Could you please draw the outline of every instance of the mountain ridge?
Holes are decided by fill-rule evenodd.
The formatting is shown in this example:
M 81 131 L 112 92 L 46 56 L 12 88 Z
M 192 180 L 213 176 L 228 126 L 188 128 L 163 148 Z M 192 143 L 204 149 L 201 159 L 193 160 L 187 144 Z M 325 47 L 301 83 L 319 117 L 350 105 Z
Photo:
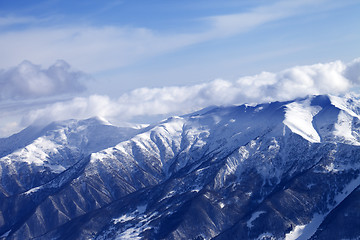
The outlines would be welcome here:
M 34 141 L 25 140 L 28 144 L 0 158 L 1 189 L 0 204 L 2 214 L 0 218 L 0 236 L 6 239 L 30 238 L 41 239 L 123 239 L 234 239 L 290 239 L 329 236 L 331 230 L 321 225 L 330 214 L 334 215 L 338 206 L 349 210 L 343 203 L 347 196 L 355 196 L 359 185 L 360 157 L 359 141 L 360 137 L 359 102 L 355 97 L 338 97 L 327 95 L 320 95 L 284 102 L 223 107 L 215 107 L 178 117 L 172 117 L 144 129 L 117 128 L 100 119 L 72 120 L 47 126 L 41 135 L 34 133 Z M 24 216 L 15 209 L 26 209 L 26 202 L 32 202 L 31 214 Z M 359 237 L 360 233 L 355 230 L 343 234 L 344 238 Z M 9 205 L 10 200 L 20 205 Z M 352 197 L 350 204 L 358 199 Z

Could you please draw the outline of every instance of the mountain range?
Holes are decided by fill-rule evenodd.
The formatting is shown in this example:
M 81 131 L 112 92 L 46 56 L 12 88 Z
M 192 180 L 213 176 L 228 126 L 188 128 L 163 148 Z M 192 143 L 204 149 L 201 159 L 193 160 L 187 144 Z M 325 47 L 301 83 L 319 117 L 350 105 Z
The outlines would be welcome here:
M 174 116 L 155 124 L 139 127 L 117 127 L 99 117 L 82 120 L 70 120 L 52 123 L 46 126 L 33 125 L 14 135 L 0 139 L 0 239 L 217 239 L 255 239 L 259 240 L 282 239 L 360 239 L 360 100 L 353 96 L 318 95 L 282 102 L 274 102 L 254 105 L 211 107 L 183 116 Z

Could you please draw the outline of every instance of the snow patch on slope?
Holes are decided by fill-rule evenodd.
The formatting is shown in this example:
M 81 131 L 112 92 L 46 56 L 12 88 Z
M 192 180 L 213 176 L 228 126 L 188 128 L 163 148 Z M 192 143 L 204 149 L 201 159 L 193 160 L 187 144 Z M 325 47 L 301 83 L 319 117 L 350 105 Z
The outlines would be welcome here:
M 153 228 L 149 225 L 152 221 L 160 216 L 157 212 L 150 214 L 145 214 L 146 209 L 147 205 L 141 205 L 143 206 L 138 206 L 136 210 L 132 212 L 126 214 L 114 219 L 113 220 L 114 225 L 120 225 L 124 227 L 116 230 L 115 226 L 111 227 L 108 231 L 105 231 L 103 235 L 98 237 L 97 239 L 101 239 L 103 240 L 108 239 L 107 235 L 115 232 L 115 238 L 113 238 L 117 240 L 128 239 L 137 240 L 142 239 L 141 234 L 147 230 Z
M 58 149 L 62 148 L 61 146 L 48 139 L 43 137 L 37 139 L 31 144 L 13 153 L 0 159 L 8 164 L 12 164 L 15 162 L 24 162 L 30 165 L 30 164 L 40 166 L 48 167 L 51 171 L 55 173 L 60 173 L 66 169 L 61 165 L 51 161 L 50 155 L 58 153 Z
M 29 190 L 24 193 L 25 195 L 29 195 L 38 191 L 42 189 L 42 187 L 40 186 L 33 188 Z
M 285 235 L 285 240 L 306 240 L 310 238 L 317 230 L 320 225 L 323 221 L 326 215 L 319 214 L 315 214 L 312 220 L 308 224 L 304 225 L 298 225 L 289 233 Z
M 338 116 L 338 120 L 334 127 L 335 129 L 333 133 L 333 134 L 341 139 L 344 139 L 345 141 L 346 142 L 353 145 L 360 145 L 360 144 L 357 140 L 353 135 L 352 125 L 353 117 L 355 116 L 353 116 L 348 112 L 341 110 L 343 111 L 340 111 Z
M 275 238 L 274 235 L 272 233 L 266 232 L 261 234 L 255 239 L 258 240 L 276 240 L 276 236 Z
M 265 211 L 256 211 L 258 212 L 254 212 L 251 217 L 247 222 L 247 226 L 248 228 L 252 228 L 253 226 L 253 221 L 257 219 L 261 214 L 265 213 Z
M 351 116 L 354 117 L 358 118 L 360 121 L 360 119 L 359 115 L 354 112 L 351 108 L 351 104 L 354 105 L 354 103 L 352 99 L 345 98 L 336 96 L 333 96 L 329 95 L 329 100 L 330 98 L 331 104 L 332 104 L 336 107 L 342 110 Z M 348 101 L 352 102 L 351 103 L 350 105 Z
M 285 235 L 285 240 L 296 240 L 300 237 L 303 232 L 306 225 L 297 225 L 291 232 Z
M 314 127 L 312 123 L 313 118 L 322 108 L 319 106 L 310 106 L 310 99 L 307 99 L 299 102 L 293 102 L 286 105 L 285 121 L 284 119 L 283 123 L 291 129 L 291 131 L 299 135 L 305 139 L 313 143 L 320 143 L 320 137 Z

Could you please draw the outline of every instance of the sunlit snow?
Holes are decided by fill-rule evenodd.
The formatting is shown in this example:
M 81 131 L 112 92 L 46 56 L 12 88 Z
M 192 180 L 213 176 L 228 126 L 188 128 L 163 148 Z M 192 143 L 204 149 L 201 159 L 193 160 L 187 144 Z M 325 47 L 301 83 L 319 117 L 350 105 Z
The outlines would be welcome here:
M 287 109 L 286 111 L 284 123 L 295 133 L 301 135 L 305 139 L 311 142 L 320 142 L 320 136 L 314 128 L 312 123 L 313 117 L 322 109 L 318 106 L 310 106 L 310 100 L 308 99 L 301 102 L 293 102 L 287 105 L 286 104 Z

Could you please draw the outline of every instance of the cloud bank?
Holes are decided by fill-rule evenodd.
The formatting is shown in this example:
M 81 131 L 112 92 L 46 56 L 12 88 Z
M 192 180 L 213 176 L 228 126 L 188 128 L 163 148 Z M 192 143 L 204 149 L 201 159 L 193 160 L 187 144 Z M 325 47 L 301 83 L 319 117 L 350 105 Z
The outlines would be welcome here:
M 283 101 L 314 94 L 344 94 L 354 87 L 360 86 L 360 58 L 347 64 L 337 61 L 328 63 L 294 67 L 275 73 L 265 72 L 252 76 L 243 77 L 234 82 L 219 79 L 206 83 L 189 86 L 156 88 L 141 88 L 122 95 L 117 99 L 111 99 L 107 96 L 95 95 L 84 98 L 75 98 L 71 100 L 48 105 L 42 108 L 30 111 L 22 120 L 21 125 L 25 126 L 34 122 L 43 123 L 55 120 L 61 120 L 71 118 L 86 118 L 94 116 L 103 117 L 116 124 L 125 121 L 131 121 L 136 118 L 146 120 L 155 116 L 166 116 L 183 114 L 212 105 L 227 105 L 248 103 L 252 104 L 278 100 Z
M 28 61 L 24 61 L 17 66 L 6 70 L 0 70 L 0 100 L 14 100 L 31 99 L 50 96 L 81 92 L 85 90 L 85 85 L 81 82 L 86 76 L 83 72 L 72 70 L 69 64 L 61 60 L 59 60 L 47 69 L 43 69 L 39 66 L 35 65 Z

